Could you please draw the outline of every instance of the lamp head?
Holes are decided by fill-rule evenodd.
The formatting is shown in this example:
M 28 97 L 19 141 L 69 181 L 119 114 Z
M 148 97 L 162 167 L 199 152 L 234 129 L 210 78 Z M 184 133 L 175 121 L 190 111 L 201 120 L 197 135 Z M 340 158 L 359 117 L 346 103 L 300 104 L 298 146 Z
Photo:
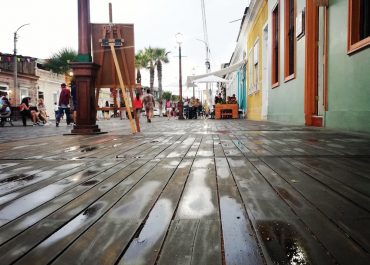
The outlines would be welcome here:
M 183 40 L 183 36 L 180 32 L 175 35 L 177 43 L 180 45 L 182 44 Z

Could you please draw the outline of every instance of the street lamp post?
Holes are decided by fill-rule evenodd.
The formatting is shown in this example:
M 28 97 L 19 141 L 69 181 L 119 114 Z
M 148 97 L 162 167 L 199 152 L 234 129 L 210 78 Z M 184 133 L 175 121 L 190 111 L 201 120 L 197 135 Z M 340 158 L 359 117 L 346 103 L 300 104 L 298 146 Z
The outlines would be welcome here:
M 14 79 L 14 96 L 13 94 L 14 100 L 14 104 L 16 104 L 17 89 L 18 85 L 17 78 L 17 51 L 16 47 L 17 39 L 17 33 L 21 28 L 30 24 L 31 23 L 27 23 L 22 25 L 14 32 L 14 53 L 13 57 L 14 63 L 13 71 Z
M 183 113 L 183 109 L 182 92 L 182 71 L 181 54 L 181 53 L 182 33 L 177 33 L 176 35 L 176 39 L 179 46 L 179 100 L 178 104 L 179 114 L 179 118 L 180 120 L 184 119 Z

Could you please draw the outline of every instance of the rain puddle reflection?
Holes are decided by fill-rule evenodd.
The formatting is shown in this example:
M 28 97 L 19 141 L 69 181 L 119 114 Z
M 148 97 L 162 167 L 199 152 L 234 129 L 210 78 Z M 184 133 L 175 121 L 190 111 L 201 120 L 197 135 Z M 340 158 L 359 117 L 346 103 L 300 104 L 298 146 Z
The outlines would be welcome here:
M 38 246 L 42 248 L 47 247 L 71 235 L 77 231 L 89 222 L 89 219 L 92 219 L 97 213 L 104 205 L 104 203 L 100 202 L 98 202 L 85 210 L 85 211 L 76 217 L 75 218 L 49 237 Z
M 148 202 L 153 199 L 153 195 L 160 186 L 162 182 L 156 181 L 149 181 L 144 183 L 140 188 L 136 189 L 133 193 L 129 195 L 124 202 L 124 204 L 114 209 L 112 213 L 112 217 L 119 218 L 121 220 L 125 220 L 136 219 L 140 218 L 142 210 L 147 206 Z
M 0 169 L 4 169 L 5 168 L 14 166 L 20 164 L 18 163 L 4 163 L 0 164 Z
M 211 189 L 207 185 L 206 180 L 208 176 L 208 172 L 206 168 L 198 168 L 194 169 L 189 177 L 189 182 L 187 187 L 181 200 L 178 211 L 178 218 L 199 218 L 213 214 L 215 210 L 215 207 L 212 202 L 212 196 Z
M 299 265 L 312 264 L 309 258 L 303 241 L 297 230 L 293 226 L 281 221 L 257 221 L 257 230 L 260 235 L 273 263 L 276 264 L 290 264 Z
M 129 247 L 125 253 L 119 264 L 133 264 L 137 265 L 142 264 L 144 265 L 147 264 L 147 256 L 151 253 L 156 252 L 160 249 L 153 249 L 161 238 L 165 235 L 168 226 L 171 220 L 172 214 L 174 210 L 171 201 L 167 199 L 160 199 L 155 205 L 152 210 L 143 228 L 138 236 L 131 243 Z M 157 247 L 161 247 L 158 244 Z
M 227 196 L 222 196 L 220 199 L 220 207 L 224 244 L 226 264 L 259 264 L 260 257 L 257 246 L 251 233 L 248 228 L 249 227 L 249 223 L 245 216 L 243 206 L 234 199 Z

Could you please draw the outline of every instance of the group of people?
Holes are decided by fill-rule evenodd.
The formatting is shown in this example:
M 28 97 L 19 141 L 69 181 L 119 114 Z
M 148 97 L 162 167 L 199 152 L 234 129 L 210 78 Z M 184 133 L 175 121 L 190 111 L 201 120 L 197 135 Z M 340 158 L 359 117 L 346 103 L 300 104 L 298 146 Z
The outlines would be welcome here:
M 3 126 L 8 118 L 9 120 L 9 118 L 11 114 L 11 106 L 9 101 L 7 97 L 5 96 L 1 96 L 0 99 L 0 125 Z
M 198 98 L 191 97 L 193 98 L 189 99 L 187 98 L 184 103 L 184 112 L 185 118 L 190 119 L 196 119 L 201 116 L 208 117 L 209 112 L 209 108 L 207 103 L 205 102 L 204 107 Z
M 59 97 L 59 102 L 54 102 L 54 108 L 56 123 L 56 127 L 58 127 L 61 119 L 65 114 L 67 125 L 75 122 L 76 116 L 76 112 L 77 102 L 75 93 L 76 91 L 75 84 L 72 80 L 71 85 L 71 90 L 68 89 L 66 84 L 64 83 L 61 84 L 61 89 Z M 48 116 L 44 102 L 43 98 L 39 98 L 36 106 L 30 106 L 31 101 L 31 97 L 26 97 L 22 99 L 19 109 L 22 119 L 23 126 L 27 126 L 27 119 L 29 118 L 33 122 L 33 126 L 46 124 L 48 121 Z
M 33 126 L 45 124 L 47 123 L 47 119 L 48 117 L 45 106 L 43 98 L 39 98 L 36 106 L 31 108 L 30 104 L 31 98 L 29 97 L 25 97 L 24 99 L 23 97 L 20 107 L 20 111 L 22 119 L 23 126 L 27 126 L 27 118 L 29 118 L 33 121 Z

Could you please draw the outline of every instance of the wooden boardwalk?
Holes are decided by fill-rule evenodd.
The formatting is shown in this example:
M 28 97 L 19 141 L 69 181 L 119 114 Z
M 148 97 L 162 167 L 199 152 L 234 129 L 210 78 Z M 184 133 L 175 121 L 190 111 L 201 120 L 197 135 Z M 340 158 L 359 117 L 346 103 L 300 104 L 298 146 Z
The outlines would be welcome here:
M 190 264 L 197 265 L 248 264 L 370 264 L 370 135 L 343 133 L 336 131 L 240 120 L 201 120 L 181 121 L 156 118 L 151 124 L 142 124 L 142 134 L 130 135 L 128 121 L 113 120 L 100 123 L 100 127 L 110 133 L 96 136 L 60 136 L 69 130 L 65 126 L 55 127 L 0 128 L 0 264 L 130 264 L 157 265 Z

